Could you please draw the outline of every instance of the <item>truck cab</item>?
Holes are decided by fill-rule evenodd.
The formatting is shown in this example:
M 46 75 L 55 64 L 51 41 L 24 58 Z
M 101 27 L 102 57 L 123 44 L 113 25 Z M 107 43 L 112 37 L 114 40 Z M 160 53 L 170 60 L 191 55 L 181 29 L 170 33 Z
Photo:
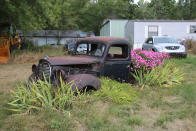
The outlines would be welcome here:
M 81 54 L 85 56 L 85 55 L 97 58 L 98 60 L 99 58 L 99 67 L 98 71 L 100 76 L 108 77 L 119 81 L 127 81 L 129 80 L 129 76 L 130 56 L 130 44 L 125 40 L 120 38 L 112 37 L 96 37 L 92 38 L 86 38 L 77 42 L 74 55 L 76 56 Z
M 99 87 L 95 84 L 99 82 L 98 78 L 102 76 L 111 78 L 122 82 L 122 81 L 129 82 L 130 60 L 130 44 L 125 39 L 113 37 L 86 37 L 88 38 L 81 39 L 77 41 L 71 56 L 55 57 L 46 57 L 40 60 L 38 65 L 33 65 L 32 67 L 33 75 L 33 79 L 40 78 L 42 79 L 42 74 L 45 74 L 46 78 L 52 81 L 56 81 L 59 77 L 59 73 L 65 81 L 69 81 L 73 80 L 77 81 L 81 80 L 77 86 L 83 85 L 91 85 L 91 87 Z M 81 84 L 82 80 L 85 84 Z M 86 83 L 93 82 L 90 84 Z

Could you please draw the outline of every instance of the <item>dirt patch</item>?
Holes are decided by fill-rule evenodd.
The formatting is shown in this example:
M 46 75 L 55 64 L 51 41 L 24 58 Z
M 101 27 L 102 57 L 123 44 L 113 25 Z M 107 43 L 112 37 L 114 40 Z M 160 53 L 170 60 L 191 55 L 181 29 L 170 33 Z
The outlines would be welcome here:
M 168 130 L 171 131 L 195 131 L 196 129 L 196 122 L 193 122 L 187 119 L 185 120 L 180 120 L 178 119 L 172 122 L 167 122 L 167 124 L 166 125 Z
M 24 64 L 26 65 L 14 64 L 15 65 L 11 64 L 12 65 L 7 64 L 5 65 L 0 65 L 0 86 L 1 84 L 0 89 L 2 91 L 6 91 L 6 93 L 10 89 L 14 87 L 16 87 L 16 83 L 22 81 L 27 80 L 31 73 L 31 65 L 33 64 Z
M 147 104 L 142 104 L 142 110 L 136 112 L 137 116 L 141 117 L 143 121 L 143 126 L 137 127 L 134 129 L 139 130 L 152 131 L 152 129 L 156 128 L 154 127 L 154 123 L 155 123 L 157 118 L 160 116 L 161 112 L 161 110 L 157 108 L 151 108 L 146 105 Z
M 180 97 L 172 96 L 166 96 L 168 97 L 164 97 L 163 100 L 164 102 L 171 103 L 171 104 L 174 103 L 180 103 L 181 102 L 181 98 Z
M 104 115 L 102 114 L 106 113 L 108 106 L 109 108 L 109 103 L 104 103 L 101 101 L 97 101 L 99 102 L 95 102 L 93 106 L 95 107 L 95 108 L 99 113 L 99 115 Z

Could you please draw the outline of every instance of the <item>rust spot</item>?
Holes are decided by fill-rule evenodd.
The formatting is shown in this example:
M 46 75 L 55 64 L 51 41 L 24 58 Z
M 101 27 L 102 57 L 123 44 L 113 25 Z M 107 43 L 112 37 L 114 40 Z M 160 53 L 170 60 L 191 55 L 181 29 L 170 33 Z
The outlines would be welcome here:
M 83 57 L 77 56 L 64 56 L 62 57 L 48 57 L 44 59 L 49 62 L 50 62 L 51 65 L 70 65 L 89 64 L 97 63 L 98 61 L 98 59 L 88 56 L 81 56 Z
M 115 37 L 101 36 L 96 36 L 94 37 L 87 37 L 83 39 L 79 40 L 80 41 L 84 40 L 85 41 L 95 41 L 106 42 L 114 40 L 124 40 L 124 39 L 119 37 Z
M 77 91 L 76 88 L 80 91 L 86 87 L 91 87 L 95 89 L 93 90 L 97 90 L 99 89 L 101 85 L 101 81 L 95 76 L 87 74 L 76 74 L 78 75 L 73 75 L 68 78 L 67 79 L 66 81 L 67 83 L 72 85 L 72 89 L 73 91 Z

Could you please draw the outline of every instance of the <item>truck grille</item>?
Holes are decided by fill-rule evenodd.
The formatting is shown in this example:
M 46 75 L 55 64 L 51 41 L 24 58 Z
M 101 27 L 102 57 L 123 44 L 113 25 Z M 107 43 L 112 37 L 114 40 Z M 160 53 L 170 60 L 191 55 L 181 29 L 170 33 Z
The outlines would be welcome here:
M 50 80 L 49 79 L 51 75 L 51 68 L 49 63 L 40 63 L 39 66 L 39 78 L 42 80 L 44 80 L 44 75 L 46 79 L 46 80 Z
M 165 48 L 169 50 L 176 50 L 180 48 L 180 46 L 166 46 Z

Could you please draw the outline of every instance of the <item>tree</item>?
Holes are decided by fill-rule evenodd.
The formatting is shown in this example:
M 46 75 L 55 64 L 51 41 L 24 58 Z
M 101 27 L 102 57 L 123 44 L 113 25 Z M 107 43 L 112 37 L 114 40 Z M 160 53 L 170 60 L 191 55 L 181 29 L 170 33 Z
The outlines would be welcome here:
M 154 9 L 149 7 L 149 3 L 148 2 L 144 2 L 144 0 L 140 0 L 137 4 L 137 8 L 135 10 L 136 14 L 136 18 L 139 19 L 154 19 L 156 16 L 155 12 L 152 10 Z
M 140 19 L 196 19 L 196 0 L 180 0 L 176 3 L 175 0 L 153 0 L 149 3 L 141 0 L 136 4 L 131 0 L 100 0 L 96 3 L 94 3 L 90 0 L 0 0 L 0 21 L 6 22 L 5 21 L 15 25 L 19 29 L 26 30 L 49 29 L 71 30 L 78 29 L 86 31 L 94 31 L 98 36 L 101 25 L 104 19 Z
M 174 15 L 173 12 L 175 1 L 176 0 L 151 0 L 150 5 L 149 3 L 149 8 L 153 8 L 152 9 L 155 14 L 155 18 L 158 19 L 172 19 L 173 15 Z

